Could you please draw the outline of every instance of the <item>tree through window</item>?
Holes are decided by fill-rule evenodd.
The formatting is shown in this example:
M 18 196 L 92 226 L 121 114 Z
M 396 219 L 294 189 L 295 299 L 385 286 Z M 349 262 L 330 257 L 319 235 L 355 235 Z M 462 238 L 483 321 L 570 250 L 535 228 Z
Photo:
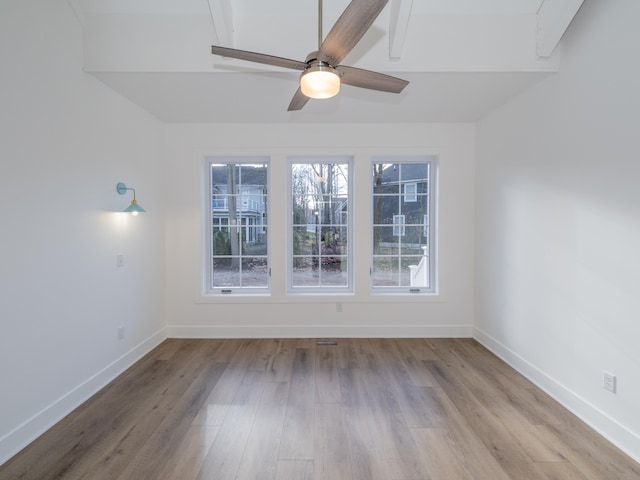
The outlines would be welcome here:
M 289 289 L 293 291 L 307 291 L 318 289 L 325 291 L 348 291 L 351 287 L 349 260 L 349 199 L 350 185 L 349 174 L 350 158 L 306 157 L 290 158 L 289 176 L 291 196 Z

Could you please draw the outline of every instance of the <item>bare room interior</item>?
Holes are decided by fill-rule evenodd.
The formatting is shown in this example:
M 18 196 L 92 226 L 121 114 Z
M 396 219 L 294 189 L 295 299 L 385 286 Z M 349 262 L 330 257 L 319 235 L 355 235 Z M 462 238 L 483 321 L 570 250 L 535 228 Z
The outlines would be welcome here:
M 0 179 L 0 322 L 0 479 L 189 479 L 353 480 L 640 479 L 640 164 L 636 150 L 640 124 L 640 3 L 635 0 L 56 0 L 3 0 L 0 4 Z M 341 79 L 329 99 L 305 91 L 306 74 L 318 72 Z

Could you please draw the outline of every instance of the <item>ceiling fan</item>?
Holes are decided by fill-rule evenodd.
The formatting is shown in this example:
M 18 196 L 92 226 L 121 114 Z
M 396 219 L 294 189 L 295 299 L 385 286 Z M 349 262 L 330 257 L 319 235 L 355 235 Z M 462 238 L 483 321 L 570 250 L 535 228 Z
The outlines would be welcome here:
M 281 57 L 218 46 L 212 46 L 212 54 L 302 71 L 299 88 L 294 95 L 288 108 L 289 111 L 301 110 L 310 98 L 320 99 L 334 97 L 339 91 L 341 83 L 358 87 L 399 94 L 409 82 L 385 74 L 339 64 L 361 39 L 388 2 L 388 0 L 352 0 L 333 26 L 326 38 L 322 41 L 322 0 L 318 1 L 318 50 L 310 53 L 304 62 Z

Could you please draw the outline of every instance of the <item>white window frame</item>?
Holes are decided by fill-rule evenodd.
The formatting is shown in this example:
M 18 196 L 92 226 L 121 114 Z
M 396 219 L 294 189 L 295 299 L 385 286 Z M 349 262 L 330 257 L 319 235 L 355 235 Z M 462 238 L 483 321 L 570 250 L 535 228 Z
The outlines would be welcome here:
M 405 236 L 405 220 L 406 216 L 403 214 L 393 214 L 393 236 Z
M 427 189 L 428 201 L 428 223 L 423 219 L 423 234 L 428 240 L 428 247 L 426 252 L 429 264 L 428 275 L 428 286 L 413 287 L 409 286 L 384 286 L 374 285 L 374 264 L 375 256 L 373 248 L 374 237 L 373 230 L 375 226 L 374 211 L 374 176 L 370 174 L 369 199 L 371 255 L 370 260 L 370 294 L 375 295 L 412 295 L 419 294 L 432 295 L 437 293 L 437 260 L 436 229 L 438 157 L 434 155 L 395 155 L 375 155 L 371 157 L 369 168 L 370 173 L 374 164 L 415 163 L 427 163 L 429 172 Z M 393 234 L 399 233 L 404 234 L 405 224 L 396 224 L 396 216 L 403 217 L 405 215 L 394 215 L 393 222 Z M 406 182 L 398 195 L 400 202 L 406 201 Z M 416 201 L 418 195 L 416 187 Z
M 417 202 L 417 183 L 415 182 L 404 183 L 403 189 L 404 187 L 404 193 L 403 198 L 404 202 Z
M 267 219 L 271 219 L 270 180 L 271 170 L 270 159 L 269 155 L 208 155 L 204 157 L 203 168 L 203 189 L 203 209 L 204 217 L 203 222 L 205 226 L 203 247 L 202 252 L 203 258 L 202 263 L 204 270 L 202 277 L 203 286 L 202 291 L 204 296 L 262 295 L 269 295 L 271 291 L 271 229 L 268 221 L 266 226 L 267 244 L 267 286 L 242 286 L 216 287 L 212 286 L 213 258 L 212 254 L 213 228 L 213 216 L 211 164 L 266 164 L 266 215 Z M 258 226 L 265 230 L 264 218 L 261 218 Z
M 353 201 L 354 169 L 354 157 L 350 155 L 288 155 L 286 171 L 287 179 L 287 256 L 286 291 L 288 295 L 297 295 L 352 294 L 354 290 L 353 257 Z M 348 168 L 347 191 L 347 250 L 346 254 L 347 276 L 347 285 L 341 286 L 320 285 L 316 286 L 293 286 L 293 258 L 294 254 L 293 239 L 293 200 L 292 171 L 293 165 L 298 163 L 324 163 L 347 164 Z

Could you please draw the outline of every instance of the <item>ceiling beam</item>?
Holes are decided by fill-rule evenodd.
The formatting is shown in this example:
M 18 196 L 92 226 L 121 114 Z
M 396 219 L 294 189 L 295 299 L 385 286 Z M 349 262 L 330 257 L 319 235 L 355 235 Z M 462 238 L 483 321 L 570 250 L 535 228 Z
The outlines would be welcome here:
M 582 4 L 584 0 L 544 0 L 539 9 L 537 15 L 537 39 L 536 52 L 539 57 L 546 58 L 550 57 L 557 45 Z
M 68 0 L 68 3 L 77 19 L 81 27 L 84 29 L 86 22 L 84 12 L 78 0 Z
M 413 0 L 392 0 L 391 7 L 389 33 L 389 57 L 392 59 L 400 59 L 402 52 L 412 7 Z
M 230 0 L 208 0 L 209 7 L 218 46 L 233 47 L 234 41 L 234 36 L 233 13 Z

